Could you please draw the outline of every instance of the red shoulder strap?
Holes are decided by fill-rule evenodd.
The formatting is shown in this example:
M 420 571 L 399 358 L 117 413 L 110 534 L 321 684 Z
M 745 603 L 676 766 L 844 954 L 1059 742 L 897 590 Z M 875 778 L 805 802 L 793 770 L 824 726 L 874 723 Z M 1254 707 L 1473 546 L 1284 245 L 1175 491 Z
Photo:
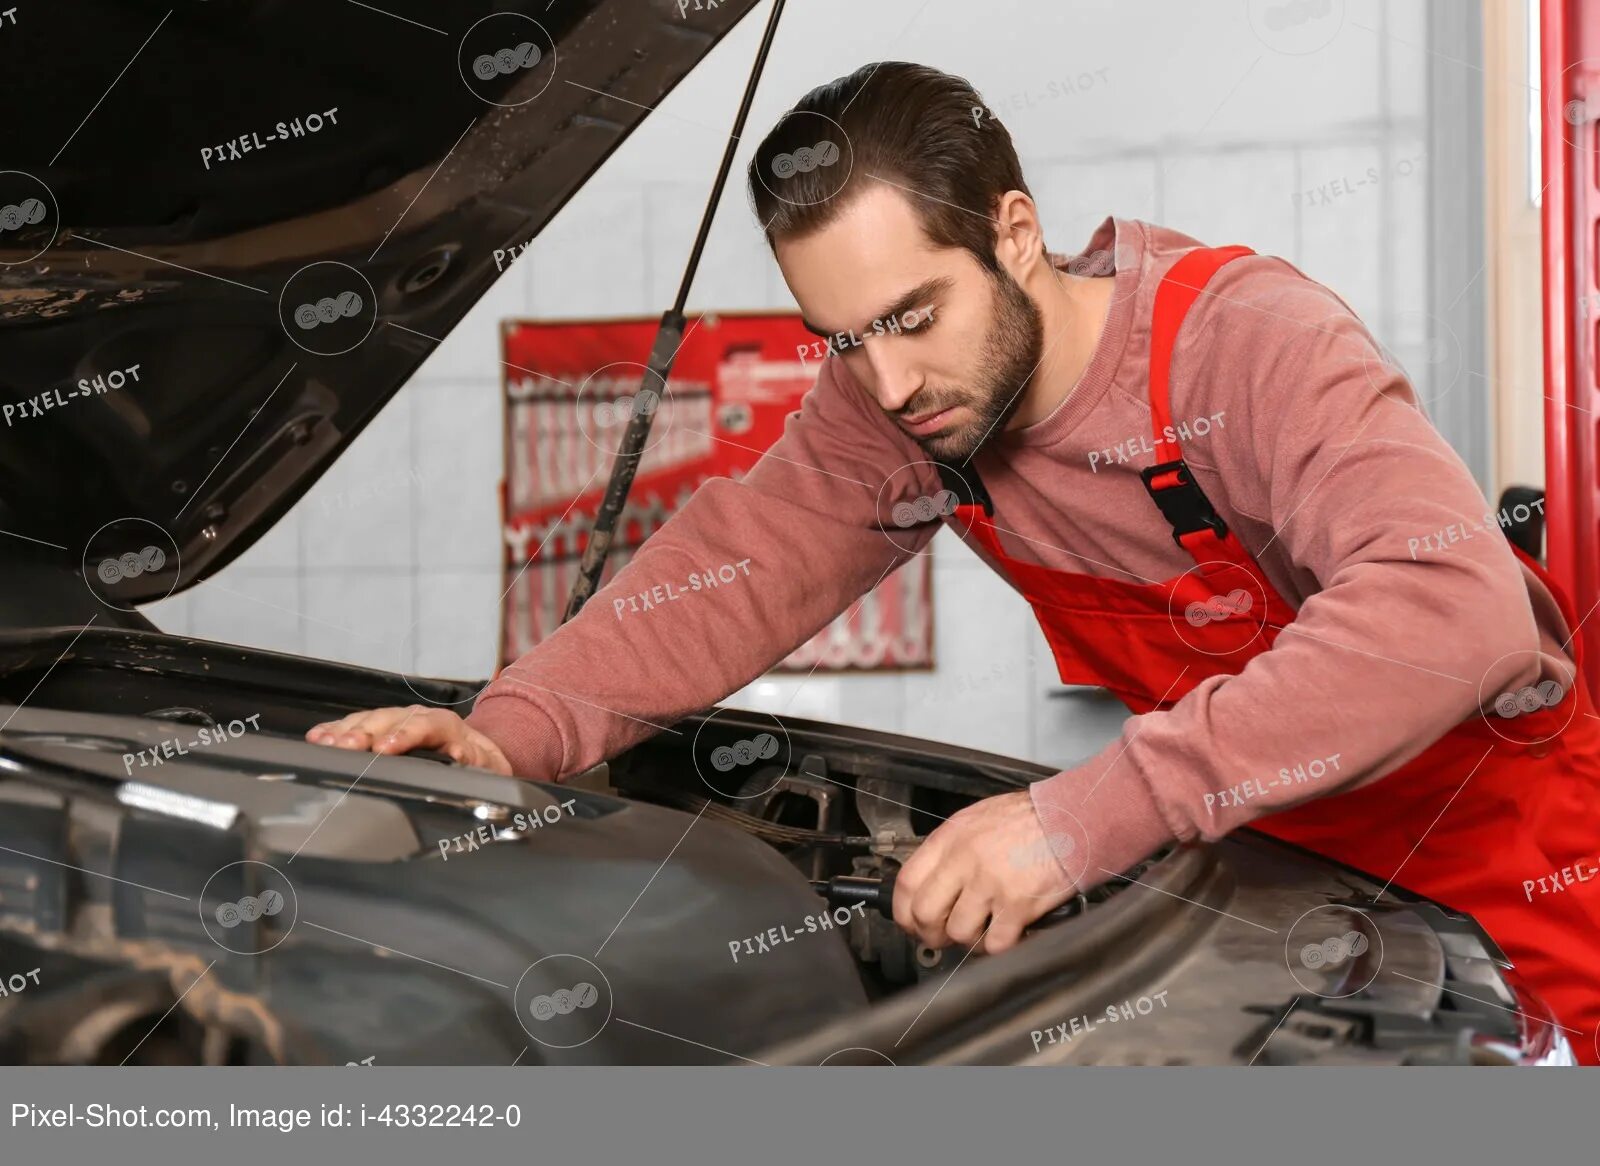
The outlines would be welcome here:
M 1158 285 L 1153 306 L 1151 350 L 1148 373 L 1149 395 L 1157 463 L 1176 460 L 1183 456 L 1178 442 L 1166 440 L 1165 434 L 1171 425 L 1170 388 L 1170 363 L 1176 336 L 1189 309 L 1215 272 L 1232 259 L 1255 252 L 1246 245 L 1233 245 L 1217 248 L 1197 248 L 1186 253 L 1171 266 Z M 1169 455 L 1160 451 L 1163 445 L 1179 446 Z

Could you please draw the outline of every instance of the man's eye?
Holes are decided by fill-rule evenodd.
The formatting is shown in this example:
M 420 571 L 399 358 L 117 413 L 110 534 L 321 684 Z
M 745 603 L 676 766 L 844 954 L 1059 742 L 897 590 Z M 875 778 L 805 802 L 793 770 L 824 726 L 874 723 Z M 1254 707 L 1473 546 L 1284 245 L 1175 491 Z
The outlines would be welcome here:
M 927 331 L 931 326 L 931 321 L 924 319 L 918 320 L 908 324 L 903 318 L 895 318 L 892 322 L 885 321 L 873 327 L 872 334 L 876 337 L 914 337 Z

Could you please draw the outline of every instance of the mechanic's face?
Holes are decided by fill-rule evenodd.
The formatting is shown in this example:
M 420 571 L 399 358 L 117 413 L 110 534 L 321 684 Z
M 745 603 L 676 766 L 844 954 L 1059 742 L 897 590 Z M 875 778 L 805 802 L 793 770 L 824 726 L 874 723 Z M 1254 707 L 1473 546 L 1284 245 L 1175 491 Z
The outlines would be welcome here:
M 849 370 L 889 415 L 933 457 L 956 463 L 968 457 L 988 435 L 1001 431 L 1025 393 L 1041 356 L 1043 328 L 1037 305 L 1004 268 L 993 278 L 965 248 L 936 246 L 923 231 L 907 195 L 890 186 L 875 183 L 857 195 L 831 224 L 806 237 L 778 241 L 775 256 L 810 331 L 831 338 Z

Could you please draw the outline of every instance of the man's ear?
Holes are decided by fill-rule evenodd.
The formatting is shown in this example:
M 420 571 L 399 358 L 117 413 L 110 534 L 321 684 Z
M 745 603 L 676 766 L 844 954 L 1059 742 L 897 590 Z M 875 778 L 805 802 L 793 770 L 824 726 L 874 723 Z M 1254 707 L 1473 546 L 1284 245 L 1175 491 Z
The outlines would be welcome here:
M 1000 197 L 996 210 L 996 257 L 1001 266 L 1019 284 L 1023 283 L 1047 262 L 1037 207 L 1029 195 L 1019 190 L 1009 190 Z

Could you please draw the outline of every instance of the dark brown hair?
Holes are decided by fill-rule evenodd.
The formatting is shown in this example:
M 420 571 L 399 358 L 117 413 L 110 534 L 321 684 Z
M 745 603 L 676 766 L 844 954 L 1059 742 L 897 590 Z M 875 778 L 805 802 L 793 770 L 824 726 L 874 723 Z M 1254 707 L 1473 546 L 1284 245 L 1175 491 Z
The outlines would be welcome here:
M 914 206 L 924 231 L 936 245 L 965 247 L 991 275 L 997 272 L 994 214 L 1001 196 L 1010 189 L 1028 193 L 1010 135 L 965 79 L 919 64 L 891 60 L 868 65 L 809 91 L 758 145 L 747 172 L 752 205 L 771 245 L 778 239 L 802 236 L 829 224 L 854 195 L 878 179 L 895 185 Z M 796 169 L 780 180 L 773 179 L 775 161 L 784 169 L 797 150 L 816 149 L 831 123 L 844 133 L 838 145 L 844 167 L 825 163 Z

